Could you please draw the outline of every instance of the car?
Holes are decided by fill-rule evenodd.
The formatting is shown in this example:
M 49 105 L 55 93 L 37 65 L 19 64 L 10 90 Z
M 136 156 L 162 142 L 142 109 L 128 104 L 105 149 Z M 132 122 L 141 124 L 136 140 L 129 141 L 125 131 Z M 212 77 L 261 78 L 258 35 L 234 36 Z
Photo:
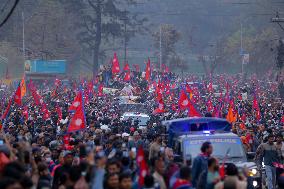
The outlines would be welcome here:
M 126 120 L 132 119 L 133 124 L 136 121 L 138 121 L 138 126 L 147 126 L 147 122 L 150 120 L 150 116 L 146 114 L 137 112 L 126 112 L 121 116 L 121 120 L 127 121 Z
M 249 161 L 249 159 L 253 159 L 255 153 L 245 153 L 241 140 L 239 136 L 231 132 L 231 125 L 226 119 L 207 117 L 202 117 L 200 118 L 183 118 L 165 121 L 161 123 L 166 127 L 167 132 L 169 144 L 180 158 L 187 161 L 192 161 L 200 152 L 201 145 L 206 141 L 210 141 L 213 147 L 213 152 L 212 156 L 216 157 L 221 164 L 233 163 L 240 169 L 245 167 L 249 169 L 248 188 L 261 188 L 262 184 L 261 171 L 259 172 L 256 165 L 253 161 Z

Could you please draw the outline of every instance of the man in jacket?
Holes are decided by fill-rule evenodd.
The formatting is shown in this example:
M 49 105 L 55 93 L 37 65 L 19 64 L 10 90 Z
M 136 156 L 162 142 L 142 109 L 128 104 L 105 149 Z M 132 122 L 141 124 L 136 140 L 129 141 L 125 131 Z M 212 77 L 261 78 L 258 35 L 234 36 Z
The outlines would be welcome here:
M 258 148 L 257 149 L 255 158 L 257 162 L 262 162 L 262 158 L 264 160 L 265 170 L 267 183 L 268 189 L 275 189 L 276 185 L 276 169 L 273 164 L 275 163 L 279 163 L 280 161 L 281 154 L 279 154 L 276 146 L 274 143 L 274 139 L 275 139 L 273 134 L 269 134 L 268 137 L 268 141 L 265 143 L 260 144 Z
M 200 174 L 204 171 L 207 171 L 208 167 L 208 159 L 212 153 L 213 152 L 213 148 L 211 143 L 207 141 L 208 142 L 204 142 L 201 147 L 201 154 L 194 158 L 192 169 L 192 182 L 193 188 L 195 188 L 197 187 L 197 183 L 198 179 L 202 179 L 203 182 L 206 183 L 206 178 L 199 178 Z M 207 175 L 206 173 L 205 175 Z

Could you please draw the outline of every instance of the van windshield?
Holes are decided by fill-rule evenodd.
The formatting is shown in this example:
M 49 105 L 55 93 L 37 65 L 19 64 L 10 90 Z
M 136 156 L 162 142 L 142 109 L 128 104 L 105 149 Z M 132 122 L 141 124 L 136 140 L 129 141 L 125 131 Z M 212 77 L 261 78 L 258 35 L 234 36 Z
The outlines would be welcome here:
M 241 141 L 239 138 L 207 138 L 205 139 L 193 139 L 185 140 L 184 143 L 184 150 L 185 156 L 190 156 L 193 158 L 197 156 L 197 155 L 201 153 L 200 150 L 202 143 L 209 141 L 212 143 L 213 149 L 213 153 L 212 155 L 220 159 L 224 158 L 227 152 L 228 154 L 228 158 L 231 159 L 236 158 L 236 159 L 240 158 L 244 158 L 246 157 L 244 151 Z

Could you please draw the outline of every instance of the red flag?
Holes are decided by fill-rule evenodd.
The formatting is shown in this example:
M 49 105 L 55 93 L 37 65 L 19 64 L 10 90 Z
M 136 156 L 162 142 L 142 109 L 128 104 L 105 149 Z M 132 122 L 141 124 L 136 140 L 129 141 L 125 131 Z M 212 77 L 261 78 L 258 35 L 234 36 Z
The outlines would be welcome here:
M 139 170 L 138 183 L 140 188 L 142 188 L 144 185 L 144 179 L 148 172 L 148 167 L 145 159 L 144 152 L 142 147 L 141 146 L 138 150 L 137 157 L 136 159 Z
M 88 84 L 88 91 L 89 95 L 93 96 L 94 91 L 93 87 L 93 83 L 91 80 Z
M 50 118 L 50 113 L 47 108 L 46 104 L 43 102 L 42 103 L 42 109 L 41 110 L 43 114 L 43 119 L 46 120 Z
M 22 105 L 21 90 L 20 84 L 17 88 L 17 89 L 14 96 L 14 102 L 18 105 L 20 105 L 18 106 Z
M 103 84 L 100 84 L 98 88 L 98 96 L 103 96 Z
M 1 120 L 6 119 L 7 116 L 10 110 L 12 103 L 12 99 L 10 99 L 8 103 L 7 107 L 4 113 L 1 118 Z
M 130 71 L 127 71 L 125 74 L 124 79 L 122 80 L 126 81 L 130 81 Z
M 219 174 L 222 180 L 223 179 L 225 178 L 225 165 L 223 162 L 221 166 L 219 169 Z
M 38 94 L 35 89 L 33 92 L 32 90 L 32 95 L 34 99 L 36 105 L 40 105 L 41 103 L 41 98 L 39 94 L 38 96 Z
M 255 111 L 255 117 L 258 122 L 261 118 L 261 115 L 259 105 L 256 97 L 254 94 L 253 104 L 253 108 Z
M 55 81 L 55 83 L 54 83 L 57 88 L 61 83 L 61 81 L 60 80 L 56 78 Z
M 130 68 L 128 63 L 126 63 L 123 70 L 126 71 L 130 71 Z
M 156 92 L 157 98 L 155 98 L 159 101 L 161 99 L 162 99 L 163 90 L 162 89 L 160 84 L 159 83 L 156 87 L 155 94 Z
M 259 108 L 258 102 L 256 96 L 254 94 L 253 105 L 253 109 L 258 110 Z
M 192 104 L 189 100 L 189 106 L 188 104 L 189 109 L 188 114 L 189 117 L 202 117 L 201 113 L 195 108 L 194 104 Z
M 149 57 L 148 60 L 146 67 L 145 76 L 146 81 L 150 81 L 151 71 L 151 65 Z
M 213 85 L 211 81 L 208 86 L 208 90 L 210 94 L 211 93 L 213 92 Z
M 120 72 L 120 68 L 118 59 L 116 53 L 114 53 L 114 57 L 112 63 L 112 74 L 114 75 Z
M 77 95 L 74 100 L 72 104 L 71 105 L 68 110 L 69 112 L 74 111 L 76 111 L 79 106 L 81 106 L 82 101 L 83 103 L 82 97 L 83 99 L 82 95 L 82 91 L 80 90 L 77 94 Z
M 188 108 L 189 102 L 189 100 L 185 92 L 183 91 L 185 90 L 182 90 L 179 98 L 178 103 L 180 109 L 183 110 L 187 108 Z
M 212 102 L 210 98 L 207 103 L 207 111 L 209 112 L 213 111 L 214 108 Z
M 86 122 L 83 108 L 82 101 L 81 101 L 79 106 L 77 107 L 74 115 L 71 120 L 69 125 L 68 128 L 67 132 L 69 133 L 71 132 L 75 132 L 86 128 Z
M 281 122 L 282 123 L 284 123 L 284 115 L 282 115 Z
M 58 86 L 56 86 L 56 87 L 52 93 L 51 95 L 52 97 L 56 97 L 57 96 L 57 92 Z
M 158 107 L 155 109 L 153 113 L 156 114 L 164 113 L 165 112 L 165 108 L 164 110 L 165 106 L 162 98 L 160 98 L 158 103 Z

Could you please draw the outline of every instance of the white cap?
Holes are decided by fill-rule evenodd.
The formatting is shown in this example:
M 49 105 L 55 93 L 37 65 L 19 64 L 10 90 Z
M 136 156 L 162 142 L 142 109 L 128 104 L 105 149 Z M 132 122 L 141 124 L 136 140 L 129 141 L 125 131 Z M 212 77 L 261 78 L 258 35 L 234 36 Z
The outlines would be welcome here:
M 105 130 L 109 129 L 108 128 L 108 126 L 106 125 L 102 125 L 100 128 L 100 129 Z
M 122 138 L 127 137 L 129 137 L 131 135 L 127 133 L 123 133 L 122 136 Z

